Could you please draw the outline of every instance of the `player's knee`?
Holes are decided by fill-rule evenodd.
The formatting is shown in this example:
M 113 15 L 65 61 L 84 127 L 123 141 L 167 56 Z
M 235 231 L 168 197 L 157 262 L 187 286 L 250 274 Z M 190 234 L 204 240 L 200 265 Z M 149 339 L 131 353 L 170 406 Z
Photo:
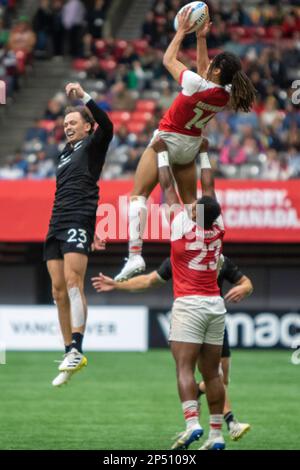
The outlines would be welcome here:
M 83 287 L 83 282 L 80 276 L 76 273 L 73 273 L 69 275 L 68 276 L 66 279 L 67 291 L 68 289 L 68 291 L 73 288 L 77 288 L 82 289 Z
M 56 286 L 52 286 L 52 293 L 53 299 L 57 304 L 66 301 L 68 298 L 68 294 L 65 288 L 64 287 Z
M 202 375 L 205 382 L 207 382 L 215 379 L 220 377 L 219 368 L 217 367 L 208 367 L 204 369 L 202 369 Z

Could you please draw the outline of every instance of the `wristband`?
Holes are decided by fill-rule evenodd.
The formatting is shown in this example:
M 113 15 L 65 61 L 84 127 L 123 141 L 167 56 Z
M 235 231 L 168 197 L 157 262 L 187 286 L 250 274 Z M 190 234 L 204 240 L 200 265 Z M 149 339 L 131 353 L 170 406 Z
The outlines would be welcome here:
M 200 152 L 201 169 L 211 169 L 211 166 L 209 158 L 207 152 L 202 152 L 201 154 Z
M 168 153 L 167 151 L 162 151 L 164 152 L 159 152 L 157 155 L 158 164 L 158 168 L 167 167 L 169 166 L 169 162 Z

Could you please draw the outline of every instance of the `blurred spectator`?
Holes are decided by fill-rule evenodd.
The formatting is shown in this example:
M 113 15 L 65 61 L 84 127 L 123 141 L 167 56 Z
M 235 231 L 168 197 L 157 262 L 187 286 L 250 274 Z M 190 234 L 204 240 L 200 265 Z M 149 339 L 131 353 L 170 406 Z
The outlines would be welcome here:
M 47 108 L 44 115 L 44 119 L 51 120 L 55 120 L 59 117 L 65 116 L 64 115 L 64 110 L 62 105 L 58 100 L 54 99 L 50 99 L 48 102 Z
M 85 8 L 80 0 L 67 0 L 62 10 L 62 22 L 65 29 L 67 33 L 67 40 L 68 42 L 70 55 L 73 57 L 80 57 L 82 52 L 82 35 L 84 23 L 85 15 Z
M 105 4 L 104 0 L 95 0 L 95 3 L 93 8 L 88 10 L 87 15 L 87 20 L 89 33 L 91 34 L 94 39 L 98 39 L 102 38 L 102 31 L 104 22 L 105 12 L 104 10 Z
M 36 37 L 28 21 L 27 17 L 24 16 L 19 18 L 19 20 L 15 26 L 14 26 L 10 32 L 9 38 L 8 47 L 15 52 L 22 51 L 27 54 L 31 54 L 33 50 L 36 41 Z
M 33 18 L 33 30 L 35 31 L 37 39 L 35 47 L 37 55 L 42 57 L 46 56 L 47 51 L 49 47 L 49 36 L 51 32 L 52 24 L 52 13 L 50 7 L 49 0 L 40 0 L 38 9 L 35 14 Z
M 50 3 L 52 3 L 52 13 L 51 30 L 51 34 L 53 53 L 55 57 L 61 57 L 64 52 L 64 34 L 65 34 L 62 17 L 63 0 L 54 0 Z
M 232 138 L 230 143 L 223 147 L 223 148 L 220 155 L 220 162 L 225 165 L 229 164 L 240 165 L 246 162 L 247 161 L 246 152 L 242 145 L 238 136 L 234 135 Z
M 119 82 L 112 86 L 112 105 L 113 109 L 118 110 L 126 110 L 130 111 L 134 109 L 135 105 L 135 101 L 123 82 Z

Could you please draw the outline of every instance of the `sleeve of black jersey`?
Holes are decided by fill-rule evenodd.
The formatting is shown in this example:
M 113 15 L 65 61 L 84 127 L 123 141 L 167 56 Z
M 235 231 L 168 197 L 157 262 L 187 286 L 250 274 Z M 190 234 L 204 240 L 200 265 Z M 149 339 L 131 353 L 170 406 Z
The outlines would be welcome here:
M 171 279 L 172 279 L 172 267 L 170 258 L 166 258 L 162 263 L 158 269 L 156 271 L 162 280 L 167 281 Z
M 109 117 L 103 110 L 99 108 L 92 98 L 86 105 L 91 112 L 98 126 L 96 130 L 92 136 L 90 147 L 89 156 L 91 159 L 96 160 L 98 165 L 102 168 L 104 163 L 108 147 L 112 139 L 113 135 L 113 125 Z
M 235 284 L 240 281 L 240 280 L 244 275 L 240 270 L 238 266 L 230 259 L 226 257 L 225 258 L 225 267 L 223 275 L 224 275 L 224 279 L 225 279 L 232 284 Z

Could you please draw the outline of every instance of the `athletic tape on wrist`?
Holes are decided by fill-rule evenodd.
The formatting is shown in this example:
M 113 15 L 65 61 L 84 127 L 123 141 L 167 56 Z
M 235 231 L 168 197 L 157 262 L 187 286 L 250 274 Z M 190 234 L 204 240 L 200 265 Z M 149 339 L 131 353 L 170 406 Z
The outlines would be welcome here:
M 83 103 L 86 104 L 92 99 L 90 95 L 89 94 L 85 92 L 84 95 L 84 97 L 82 99 Z

